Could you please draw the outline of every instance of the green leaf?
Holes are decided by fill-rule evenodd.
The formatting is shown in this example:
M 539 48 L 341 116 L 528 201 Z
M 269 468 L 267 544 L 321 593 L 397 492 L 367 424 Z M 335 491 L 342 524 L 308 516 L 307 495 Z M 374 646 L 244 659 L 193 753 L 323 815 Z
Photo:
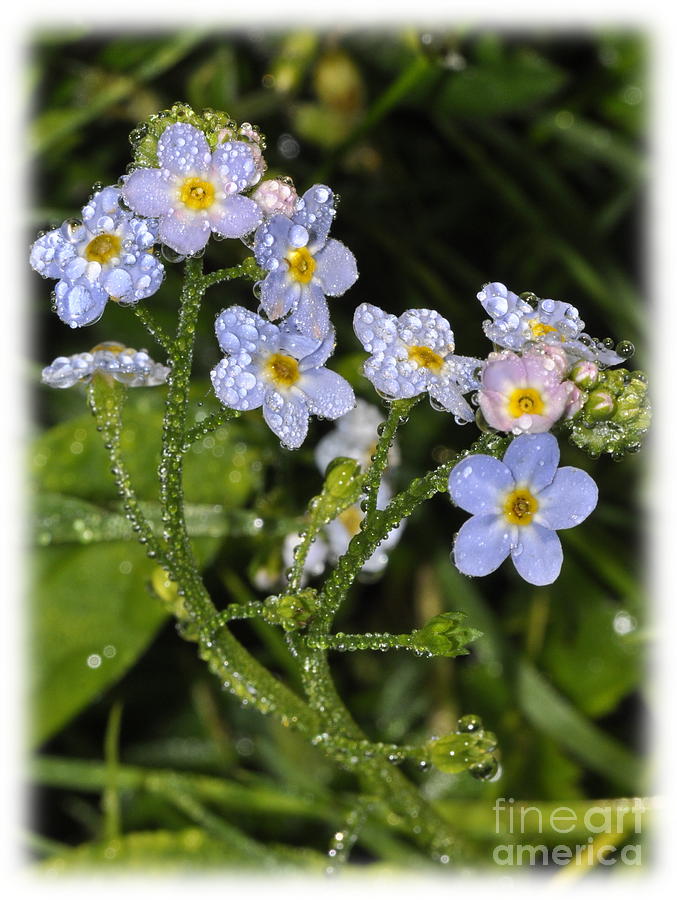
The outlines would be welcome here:
M 46 493 L 35 498 L 33 505 L 33 531 L 35 542 L 40 546 L 63 544 L 89 544 L 112 541 L 136 541 L 137 537 L 128 519 L 120 512 L 89 503 L 76 497 L 59 494 Z M 287 520 L 268 521 L 261 525 L 262 521 L 254 511 L 233 509 L 229 510 L 218 504 L 186 504 L 184 510 L 188 535 L 198 538 L 245 537 L 259 536 L 264 528 L 271 534 L 286 533 L 294 526 Z M 155 534 L 161 535 L 163 528 L 160 503 L 142 503 L 142 509 Z
M 34 443 L 31 461 L 31 470 L 38 492 L 65 494 L 92 502 L 118 501 L 117 491 L 111 474 L 108 456 L 92 416 L 84 415 L 59 424 L 43 433 Z M 241 440 L 242 433 L 237 424 L 231 422 L 196 442 L 185 455 L 184 474 L 185 495 L 187 502 L 201 504 L 216 503 L 231 507 L 240 507 L 261 486 L 262 466 L 256 453 Z M 121 436 L 121 451 L 126 460 L 136 495 L 142 500 L 156 500 L 158 491 L 157 467 L 159 463 L 162 426 L 162 393 L 130 391 L 123 415 L 123 428 Z
M 547 664 L 554 682 L 587 716 L 596 717 L 611 712 L 622 698 L 636 687 L 642 676 L 642 649 L 633 638 L 633 634 L 618 634 L 614 628 L 614 619 L 619 611 L 618 604 L 610 602 L 606 596 L 589 586 L 579 599 L 572 593 L 572 606 L 549 627 L 543 657 Z
M 635 755 L 591 723 L 560 695 L 530 663 L 522 659 L 518 673 L 517 690 L 520 704 L 526 716 L 534 726 L 554 739 L 557 743 L 590 768 L 600 773 L 626 790 L 635 793 L 640 793 L 644 772 L 642 762 Z
M 146 585 L 155 566 L 140 545 L 119 542 L 85 547 L 46 547 L 36 553 L 33 560 L 32 659 L 32 737 L 34 745 L 40 743 L 54 734 L 100 693 L 120 678 L 149 644 L 166 615 L 160 603 L 149 594 Z
M 563 86 L 565 79 L 563 72 L 556 66 L 532 51 L 522 50 L 500 61 L 487 61 L 481 65 L 473 65 L 450 75 L 440 94 L 439 108 L 446 113 L 471 117 L 499 116 L 527 110 L 548 98 Z

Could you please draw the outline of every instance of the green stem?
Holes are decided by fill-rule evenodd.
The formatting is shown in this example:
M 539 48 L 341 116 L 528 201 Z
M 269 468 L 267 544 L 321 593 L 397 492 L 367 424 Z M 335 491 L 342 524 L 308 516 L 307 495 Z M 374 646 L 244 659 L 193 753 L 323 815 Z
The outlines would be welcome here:
M 156 540 L 152 526 L 145 516 L 132 485 L 120 448 L 120 439 L 122 428 L 122 409 L 127 390 L 119 383 L 97 373 L 88 386 L 88 403 L 103 437 L 111 463 L 111 469 L 119 493 L 122 499 L 124 512 L 140 542 L 147 546 L 150 555 L 162 557 L 160 543 Z
M 159 471 L 164 536 L 168 549 L 167 570 L 172 580 L 176 582 L 192 625 L 201 628 L 215 618 L 217 611 L 202 581 L 192 550 L 186 527 L 182 481 L 188 398 L 196 326 L 202 298 L 206 288 L 201 259 L 190 259 L 186 262 L 184 283 L 181 293 L 178 329 L 173 345 L 172 370 L 168 380 L 168 393 L 163 424 L 161 460 Z M 262 713 L 275 713 L 285 725 L 294 725 L 304 732 L 315 734 L 317 727 L 317 716 L 296 695 L 259 664 L 229 631 L 224 623 L 215 630 L 203 631 L 200 638 L 200 654 L 220 680 L 222 685 L 245 703 L 255 705 Z M 194 639 L 194 632 L 188 629 L 185 636 Z
M 333 635 L 318 635 L 308 636 L 305 641 L 306 645 L 312 649 L 333 650 L 345 651 L 372 650 L 406 649 L 421 653 L 421 648 L 415 633 L 407 633 L 394 635 L 386 632 L 381 633 L 349 634 L 339 632 Z
M 155 339 L 170 357 L 172 352 L 172 340 L 157 321 L 151 310 L 141 304 L 135 304 L 132 308 L 134 313 L 151 337 Z
M 223 409 L 206 417 L 203 421 L 186 432 L 183 445 L 184 450 L 188 448 L 199 439 L 216 430 L 223 425 L 241 415 L 241 411 L 227 408 Z
M 245 278 L 254 281 L 258 281 L 264 278 L 268 274 L 257 266 L 253 257 L 249 257 L 239 265 L 233 267 L 220 269 L 203 276 L 202 283 L 205 290 L 220 283 L 240 278 Z
M 202 259 L 187 259 L 185 266 L 185 277 L 180 299 L 179 321 L 171 357 L 172 367 L 168 380 L 168 389 L 163 426 L 161 460 L 158 471 L 160 482 L 160 497 L 165 537 L 167 544 L 170 577 L 184 589 L 186 611 L 198 622 L 206 621 L 214 612 L 213 605 L 204 590 L 187 588 L 194 585 L 198 570 L 188 537 L 184 513 L 184 502 L 182 484 L 184 436 L 186 428 L 187 406 L 196 326 L 204 290 L 202 275 Z
M 385 422 L 379 426 L 379 437 L 374 454 L 372 458 L 372 463 L 367 472 L 364 481 L 364 492 L 366 496 L 364 510 L 366 514 L 362 524 L 367 528 L 376 508 L 378 493 L 383 474 L 388 464 L 388 456 L 396 435 L 398 428 L 407 421 L 410 411 L 419 402 L 423 395 L 419 395 L 414 398 L 394 401 L 391 405 L 389 413 Z

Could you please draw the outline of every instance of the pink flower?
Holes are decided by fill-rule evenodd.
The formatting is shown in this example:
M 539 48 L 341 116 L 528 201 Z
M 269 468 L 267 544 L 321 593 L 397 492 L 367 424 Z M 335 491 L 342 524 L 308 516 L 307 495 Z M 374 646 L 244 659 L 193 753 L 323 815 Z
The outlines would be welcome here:
M 557 347 L 549 347 L 544 353 L 540 348 L 528 351 L 521 356 L 509 350 L 490 354 L 483 368 L 479 398 L 479 405 L 488 424 L 497 430 L 516 434 L 547 432 L 561 417 L 573 415 L 580 407 L 582 396 L 573 383 L 563 379 L 565 368 Z

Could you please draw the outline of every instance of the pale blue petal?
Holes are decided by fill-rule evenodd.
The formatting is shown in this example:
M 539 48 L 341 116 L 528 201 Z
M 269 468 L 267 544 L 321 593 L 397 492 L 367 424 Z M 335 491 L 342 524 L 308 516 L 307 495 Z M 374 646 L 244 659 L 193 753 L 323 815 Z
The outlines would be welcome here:
M 406 349 L 398 341 L 396 345 L 388 348 L 383 352 L 378 352 L 369 357 L 365 362 L 363 368 L 363 373 L 381 395 L 389 399 L 398 399 L 411 398 L 428 390 L 430 382 L 430 373 L 428 369 L 413 364 L 409 359 Z
M 136 263 L 124 266 L 134 282 L 131 297 L 126 298 L 128 302 L 145 298 L 153 294 L 159 289 L 165 274 L 164 266 L 154 254 L 146 252 L 141 252 Z
M 105 272 L 101 280 L 101 285 L 108 294 L 111 297 L 124 302 L 135 299 L 133 295 L 133 282 L 131 276 L 124 268 L 116 267 Z
M 457 464 L 451 471 L 448 482 L 450 495 L 458 506 L 468 512 L 478 515 L 502 513 L 504 495 L 514 487 L 514 480 L 511 472 L 504 463 L 488 455 L 477 454 L 469 456 Z
M 82 220 L 91 233 L 107 232 L 115 229 L 118 222 L 124 215 L 119 203 L 121 194 L 119 188 L 115 186 L 107 186 L 94 193 L 82 210 Z
M 507 557 L 510 551 L 511 529 L 506 526 L 503 516 L 487 514 L 472 517 L 463 524 L 456 538 L 453 550 L 453 557 L 456 567 L 464 574 L 474 576 L 483 576 L 495 571 Z
M 319 342 L 311 338 L 303 337 L 308 341 L 315 345 L 316 349 L 302 357 L 297 357 L 299 360 L 299 367 L 302 373 L 308 369 L 317 368 L 324 365 L 334 351 L 336 344 L 336 336 L 334 328 L 330 325 L 327 335 Z M 294 315 L 292 314 L 285 324 L 293 324 Z
M 325 243 L 335 214 L 333 192 L 329 187 L 319 184 L 312 187 L 302 195 L 297 202 L 296 209 L 292 217 L 294 223 L 305 227 L 309 234 L 309 248 L 313 253 L 320 249 Z
M 219 344 L 224 352 L 232 354 L 237 354 L 244 351 L 253 357 L 263 353 L 275 352 L 279 345 L 279 328 L 255 313 L 241 306 L 233 306 L 222 311 L 215 321 L 215 331 Z
M 326 368 L 305 371 L 295 386 L 305 394 L 310 412 L 328 419 L 334 420 L 345 414 L 355 406 L 355 396 L 352 388 L 345 378 Z
M 598 499 L 598 488 L 591 476 L 583 470 L 572 467 L 561 467 L 557 472 L 552 483 L 543 489 L 538 496 L 538 521 L 551 529 L 559 530 L 573 527 L 584 521 L 596 507 Z
M 315 277 L 319 280 L 326 295 L 331 296 L 340 296 L 354 284 L 358 277 L 358 272 L 355 258 L 351 251 L 340 242 L 331 238 L 315 256 L 316 264 Z
M 444 357 L 454 349 L 454 337 L 448 320 L 434 310 L 426 309 L 414 309 L 405 311 L 399 318 L 397 325 L 397 333 L 401 340 L 408 346 L 423 346 L 429 348 Z
M 574 339 L 580 334 L 584 327 L 584 323 L 581 319 L 577 308 L 568 303 L 549 299 L 540 299 L 533 317 L 544 325 L 548 325 L 557 329 L 557 343 L 560 343 L 560 336 L 569 339 Z M 543 337 L 548 338 L 547 334 Z
M 277 435 L 283 445 L 289 449 L 297 449 L 303 442 L 307 434 L 309 414 L 305 399 L 300 393 L 287 392 L 283 394 L 274 389 L 268 389 L 264 396 L 263 409 L 264 419 L 273 432 Z
M 47 367 L 43 369 L 41 377 L 42 382 L 54 388 L 65 389 L 90 376 L 94 368 L 94 359 L 91 353 L 87 352 L 67 357 L 59 356 Z
M 62 277 L 67 281 L 74 283 L 83 277 L 89 280 L 97 280 L 97 277 L 101 274 L 102 268 L 99 263 L 89 263 L 82 256 L 78 255 L 67 261 L 63 268 Z M 93 279 L 89 276 L 92 271 L 97 271 L 97 276 Z
M 210 373 L 211 380 L 216 394 L 220 401 L 227 407 L 243 411 L 254 409 L 261 406 L 264 400 L 265 387 L 252 361 L 252 356 L 245 351 L 222 359 Z
M 268 271 L 287 270 L 287 266 L 283 261 L 292 246 L 290 242 L 290 230 L 294 227 L 294 223 L 287 217 L 281 214 L 275 214 L 257 229 L 253 241 L 253 252 L 258 265 Z
M 147 251 L 157 242 L 158 228 L 158 223 L 157 219 L 151 218 L 140 218 L 135 216 L 128 219 L 127 224 L 133 236 L 135 246 L 141 251 Z
M 276 320 L 284 316 L 292 310 L 298 301 L 301 293 L 301 284 L 289 280 L 286 267 L 279 270 L 270 272 L 260 284 L 260 300 L 261 306 L 270 319 Z
M 262 220 L 262 212 L 255 202 L 238 194 L 235 194 L 213 205 L 208 214 L 209 221 L 213 231 L 226 238 L 241 238 L 255 230 Z
M 257 162 L 260 157 L 260 152 L 257 147 L 247 142 L 239 141 L 228 141 L 217 146 L 212 155 L 212 169 L 216 171 L 222 183 L 231 183 L 235 185 L 238 193 L 253 185 L 258 181 L 260 176 Z
M 178 253 L 186 255 L 192 255 L 203 249 L 208 242 L 211 232 L 208 220 L 200 216 L 175 214 L 161 217 L 159 224 L 159 237 L 162 242 Z
M 535 524 L 519 527 L 516 544 L 511 551 L 511 556 L 516 569 L 522 578 L 531 584 L 539 586 L 550 584 L 556 580 L 561 570 L 563 555 L 560 541 L 556 533 L 548 528 Z
M 280 349 L 302 363 L 301 370 L 305 368 L 316 368 L 324 363 L 333 350 L 333 346 L 322 360 L 318 361 L 317 357 L 318 353 L 325 350 L 324 343 L 300 333 L 294 328 L 292 316 L 279 326 L 279 343 Z
M 302 333 L 318 340 L 324 340 L 331 328 L 328 305 L 321 287 L 313 281 L 305 285 L 301 285 L 301 292 L 294 311 L 294 325 Z
M 446 410 L 464 421 L 469 422 L 474 419 L 474 411 L 464 398 L 455 380 L 450 375 L 438 376 L 432 374 L 429 380 L 429 392 L 431 397 Z
M 187 176 L 187 175 L 204 173 L 209 167 L 211 159 L 211 153 L 204 133 L 195 127 L 187 123 L 175 123 L 165 129 L 159 139 L 157 149 L 157 153 L 159 164 L 174 174 Z
M 397 341 L 397 317 L 386 313 L 378 307 L 368 303 L 362 303 L 355 310 L 353 322 L 354 331 L 366 351 L 370 353 L 384 351 L 388 346 Z
M 30 255 L 30 264 L 32 268 L 44 277 L 51 278 L 60 278 L 65 267 L 76 255 L 76 250 L 72 243 L 66 240 L 63 236 L 60 229 L 56 229 L 43 235 L 35 241 L 31 248 Z
M 65 323 L 72 327 L 79 327 L 92 324 L 98 320 L 103 313 L 108 297 L 107 293 L 97 283 L 90 283 L 82 279 L 74 284 L 64 281 L 59 281 L 55 289 L 57 314 Z
M 478 376 L 481 368 L 484 361 L 473 357 L 454 355 L 446 357 L 444 367 L 444 375 L 449 374 L 457 384 L 461 392 L 465 393 L 479 388 L 481 382 Z
M 159 216 L 167 214 L 172 207 L 175 188 L 160 169 L 140 168 L 134 171 L 124 179 L 122 194 L 125 203 L 135 212 L 144 216 Z
M 521 435 L 513 440 L 504 454 L 503 461 L 512 472 L 517 484 L 526 484 L 534 492 L 538 492 L 553 481 L 559 461 L 560 455 L 558 443 L 554 435 L 547 434 Z

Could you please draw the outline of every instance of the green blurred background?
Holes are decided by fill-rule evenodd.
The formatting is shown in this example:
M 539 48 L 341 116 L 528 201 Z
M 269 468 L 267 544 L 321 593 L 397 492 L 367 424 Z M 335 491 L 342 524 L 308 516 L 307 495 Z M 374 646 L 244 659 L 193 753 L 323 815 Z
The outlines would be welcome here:
M 143 118 L 178 101 L 226 110 L 237 120 L 254 122 L 267 137 L 268 173 L 290 175 L 301 192 L 318 180 L 330 184 L 341 197 L 333 234 L 355 251 L 361 278 L 345 296 L 331 302 L 339 340 L 334 363 L 367 401 L 379 400 L 358 369 L 364 356 L 350 328 L 355 305 L 366 300 L 397 314 L 410 307 L 435 307 L 451 320 L 460 354 L 486 355 L 477 292 L 487 280 L 573 302 L 593 336 L 631 339 L 638 349 L 632 366 L 644 367 L 643 228 L 646 39 L 641 33 L 620 31 L 508 33 L 451 26 L 445 31 L 184 31 L 160 34 L 98 33 L 86 29 L 35 34 L 26 72 L 33 98 L 29 134 L 35 197 L 26 238 L 78 214 L 94 183 L 115 183 L 129 163 L 128 133 Z M 115 490 L 80 392 L 39 388 L 39 369 L 54 358 L 114 339 L 155 352 L 132 313 L 110 303 L 102 320 L 85 331 L 65 328 L 50 309 L 50 284 L 33 275 L 35 438 L 30 465 L 36 490 L 32 666 L 36 766 L 31 844 L 38 856 L 77 866 L 87 855 L 105 862 L 101 841 L 110 835 L 110 786 L 99 767 L 107 726 L 109 761 L 115 741 L 115 704 L 123 704 L 119 743 L 122 831 L 164 834 L 116 855 L 119 861 L 206 865 L 224 858 L 217 830 L 168 789 L 133 780 L 159 769 L 188 773 L 189 796 L 201 796 L 196 774 L 215 776 L 220 787 L 207 795 L 210 814 L 256 839 L 324 851 L 356 785 L 298 737 L 223 695 L 189 645 L 180 640 L 149 583 L 158 573 L 114 517 Z M 585 526 L 563 534 L 566 565 L 553 587 L 534 590 L 507 566 L 482 581 L 461 578 L 447 558 L 462 516 L 440 495 L 415 513 L 383 579 L 354 588 L 337 626 L 347 631 L 407 631 L 442 610 L 463 609 L 485 634 L 465 659 L 425 661 L 397 652 L 332 658 L 340 690 L 367 733 L 376 740 L 411 742 L 453 728 L 457 715 L 476 712 L 499 737 L 504 773 L 497 783 L 481 784 L 468 777 L 413 772 L 427 794 L 474 840 L 479 859 L 489 863 L 494 842 L 492 799 L 501 796 L 558 805 L 646 791 L 643 757 L 646 719 L 643 661 L 647 633 L 641 562 L 641 458 L 590 460 L 563 446 L 563 462 L 584 467 L 599 481 L 601 504 Z M 277 565 L 285 522 L 298 516 L 322 482 L 312 462 L 312 445 L 330 426 L 316 422 L 304 450 L 283 453 L 255 413 L 195 447 L 187 464 L 187 498 L 194 506 L 197 544 L 216 603 L 262 596 L 254 584 Z M 402 433 L 398 487 L 472 440 L 472 431 L 421 404 Z M 162 391 L 130 392 L 127 448 L 142 498 L 153 501 Z M 207 296 L 197 350 L 194 398 L 198 412 L 214 408 L 207 374 L 219 357 L 212 320 L 226 304 L 255 304 L 250 285 L 225 285 Z M 242 625 L 235 631 L 273 670 L 293 679 L 283 639 L 271 627 Z M 357 843 L 355 859 L 417 864 L 417 854 L 404 836 L 387 837 L 378 832 Z M 175 317 L 181 266 L 170 266 L 162 292 L 146 302 L 169 329 Z M 206 266 L 232 265 L 248 252 L 235 241 L 210 245 Z M 242 508 L 283 524 L 252 537 L 234 521 Z M 214 522 L 205 510 L 215 503 L 231 515 Z M 66 848 L 88 844 L 76 859 Z

